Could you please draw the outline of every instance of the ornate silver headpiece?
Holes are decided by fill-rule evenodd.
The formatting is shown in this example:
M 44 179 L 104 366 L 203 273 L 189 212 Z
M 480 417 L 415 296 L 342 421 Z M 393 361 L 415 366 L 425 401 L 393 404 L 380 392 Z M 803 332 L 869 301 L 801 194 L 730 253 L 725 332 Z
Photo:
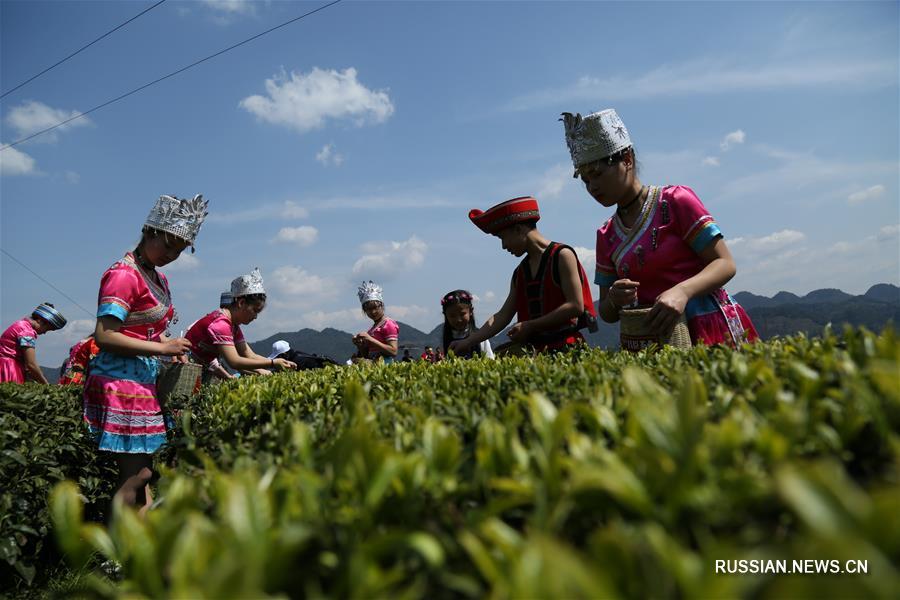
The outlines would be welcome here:
M 369 301 L 376 301 L 383 302 L 382 287 L 370 280 L 361 284 L 358 289 L 358 296 L 361 304 L 364 304 Z
M 624 124 L 614 109 L 607 109 L 584 117 L 577 113 L 562 113 L 562 120 L 564 124 L 566 140 L 575 169 L 575 177 L 580 166 L 606 158 L 622 150 L 632 146 L 631 138 Z
M 258 268 L 255 268 L 251 273 L 238 277 L 231 282 L 231 296 L 236 299 L 240 297 L 255 294 L 266 294 L 263 284 L 263 279 Z
M 159 198 L 146 219 L 145 225 L 164 232 L 171 234 L 189 242 L 192 246 L 207 215 L 208 201 L 203 201 L 201 193 L 190 199 L 180 199 L 173 196 L 163 195 Z

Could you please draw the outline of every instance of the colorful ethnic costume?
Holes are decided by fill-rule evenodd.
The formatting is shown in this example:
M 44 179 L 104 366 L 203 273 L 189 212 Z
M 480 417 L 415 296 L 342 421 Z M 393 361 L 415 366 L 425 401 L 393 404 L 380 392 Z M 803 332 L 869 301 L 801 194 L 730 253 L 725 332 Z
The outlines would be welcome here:
M 127 356 L 101 350 L 90 364 L 90 371 L 84 386 L 84 418 L 91 432 L 96 437 L 99 450 L 121 453 L 153 453 L 166 442 L 166 429 L 161 408 L 156 392 L 156 383 L 159 372 L 159 360 L 154 356 Z M 105 272 L 101 280 L 97 317 L 113 317 L 123 322 L 119 333 L 136 339 L 159 342 L 174 313 L 167 281 L 164 275 L 158 272 L 160 286 L 139 267 L 133 254 L 129 253 Z
M 628 278 L 642 283 L 637 289 L 639 305 L 652 305 L 660 294 L 700 272 L 706 266 L 698 254 L 722 235 L 717 224 L 691 189 L 683 186 L 651 187 L 639 217 L 631 229 L 626 228 L 617 213 L 597 231 L 595 283 L 602 287 L 609 287 L 618 279 Z M 744 342 L 758 340 L 758 335 L 744 309 L 734 301 L 723 287 L 710 294 L 689 300 L 684 312 L 693 343 L 738 345 Z
M 393 341 L 398 341 L 399 337 L 399 327 L 396 321 L 385 316 L 379 323 L 375 324 L 367 330 L 368 334 L 380 342 L 387 344 Z M 384 354 L 381 349 L 369 343 L 365 356 L 371 360 L 375 360 L 383 356 L 386 362 L 392 362 L 394 357 Z
M 385 345 L 399 340 L 399 327 L 397 322 L 383 315 L 379 322 L 374 324 L 367 331 L 368 335 Z M 370 280 L 361 284 L 358 289 L 358 297 L 362 307 L 369 301 L 383 303 L 383 288 Z M 381 357 L 386 362 L 393 362 L 395 357 L 385 353 L 382 349 L 369 343 L 365 350 L 360 351 L 361 356 L 370 360 L 376 360 Z
M 722 235 L 715 221 L 692 190 L 683 186 L 651 187 L 637 219 L 630 229 L 625 227 L 618 212 L 597 231 L 595 283 L 606 289 L 619 279 L 629 279 L 640 282 L 637 292 L 639 306 L 652 306 L 660 294 L 701 272 L 707 266 L 698 254 Z M 566 139 L 577 177 L 581 167 L 599 162 L 612 165 L 633 147 L 628 130 L 614 109 L 606 109 L 583 117 L 579 114 L 562 113 Z M 689 300 L 684 311 L 692 343 L 737 345 L 743 342 L 758 340 L 758 335 L 745 311 L 721 288 L 710 294 Z
M 575 253 L 570 246 L 551 241 L 543 254 L 536 274 L 532 272 L 526 255 L 513 274 L 512 281 L 518 322 L 524 322 L 540 318 L 551 313 L 566 302 L 560 278 L 559 256 L 560 250 L 567 249 Z M 559 328 L 534 334 L 527 342 L 540 352 L 562 350 L 576 344 L 585 342 L 579 330 L 594 327 L 596 322 L 596 312 L 591 295 L 589 282 L 580 262 L 576 259 L 584 309 L 583 314 Z M 469 212 L 469 219 L 485 233 L 497 234 L 504 229 L 518 223 L 539 221 L 540 217 L 538 203 L 533 197 L 520 197 L 498 204 L 486 211 L 474 209 Z
M 101 350 L 90 363 L 90 370 L 84 385 L 84 419 L 101 451 L 135 454 L 152 454 L 166 442 L 166 427 L 156 388 L 160 366 L 157 358 L 152 356 L 128 356 Z M 134 254 L 130 252 L 103 273 L 100 285 L 97 318 L 110 317 L 122 322 L 118 333 L 135 339 L 159 343 L 174 314 L 168 282 L 163 274 L 155 271 L 159 282 L 140 266 Z M 162 195 L 148 216 L 144 226 L 167 235 L 173 235 L 192 244 L 206 215 L 207 202 L 198 194 L 191 200 Z
M 228 312 L 220 308 L 206 315 L 191 326 L 188 330 L 185 337 L 191 342 L 191 355 L 207 367 L 219 356 L 219 346 L 233 346 L 246 342 L 240 326 L 233 324 Z
M 29 348 L 36 348 L 37 333 L 28 319 L 20 319 L 6 329 L 0 338 L 0 382 L 25 383 L 25 364 L 24 349 Z
M 35 348 L 38 334 L 29 319 L 25 318 L 17 321 L 7 328 L 0 337 L 0 383 L 4 382 L 25 383 L 25 369 L 26 365 L 24 352 L 28 348 Z M 39 318 L 48 323 L 52 330 L 58 330 L 64 327 L 67 321 L 50 303 L 42 303 L 32 312 L 32 318 Z
M 70 348 L 70 353 L 68 358 L 64 364 L 58 381 L 59 385 L 83 385 L 90 362 L 100 351 L 93 337 L 89 337 L 80 341 Z

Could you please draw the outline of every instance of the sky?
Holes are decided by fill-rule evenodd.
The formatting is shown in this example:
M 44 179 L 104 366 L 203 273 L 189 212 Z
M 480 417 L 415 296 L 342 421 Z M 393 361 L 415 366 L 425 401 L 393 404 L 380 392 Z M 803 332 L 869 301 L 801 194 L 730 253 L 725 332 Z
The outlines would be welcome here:
M 611 215 L 575 181 L 558 114 L 615 108 L 632 134 L 644 184 L 680 184 L 692 187 L 720 225 L 739 269 L 726 289 L 769 295 L 832 287 L 859 294 L 877 282 L 900 283 L 898 2 L 356 2 L 344 1 L 30 141 L 0 152 L 0 324 L 5 328 L 43 301 L 53 302 L 70 321 L 66 329 L 39 338 L 38 362 L 59 365 L 69 346 L 92 330 L 102 272 L 135 245 L 148 212 L 161 194 L 208 198 L 210 214 L 197 239 L 196 249 L 165 268 L 179 317 L 172 334 L 215 308 L 232 279 L 259 266 L 269 293 L 268 308 L 244 331 L 249 341 L 306 327 L 361 331 L 371 324 L 360 310 L 355 288 L 371 278 L 384 286 L 387 315 L 428 332 L 441 321 L 440 297 L 460 287 L 474 292 L 479 323 L 501 306 L 517 261 L 469 222 L 468 210 L 531 194 L 541 205 L 540 229 L 548 238 L 574 246 L 592 278 L 596 230 Z M 326 3 L 324 2 L 168 1 L 0 101 L 0 142 L 8 144 Z M 0 90 L 6 91 L 146 8 L 153 2 L 4 1 L 0 2 Z M 10 255 L 65 293 L 65 297 L 12 259 Z

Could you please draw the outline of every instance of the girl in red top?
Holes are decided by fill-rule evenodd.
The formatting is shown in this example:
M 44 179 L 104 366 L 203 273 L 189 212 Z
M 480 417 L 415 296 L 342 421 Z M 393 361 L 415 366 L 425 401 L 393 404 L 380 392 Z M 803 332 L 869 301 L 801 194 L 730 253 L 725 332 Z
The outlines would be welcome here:
M 30 317 L 21 319 L 5 330 L 0 338 L 0 383 L 4 382 L 25 383 L 26 376 L 37 383 L 49 384 L 37 362 L 35 349 L 37 337 L 49 331 L 61 329 L 66 324 L 66 320 L 50 303 L 43 303 L 35 309 Z
M 382 358 L 386 362 L 393 362 L 397 355 L 399 344 L 399 327 L 396 321 L 385 316 L 382 291 L 382 287 L 371 281 L 361 283 L 357 293 L 364 312 L 373 321 L 373 325 L 365 332 L 360 332 L 351 339 L 358 349 L 357 358 L 372 360 Z

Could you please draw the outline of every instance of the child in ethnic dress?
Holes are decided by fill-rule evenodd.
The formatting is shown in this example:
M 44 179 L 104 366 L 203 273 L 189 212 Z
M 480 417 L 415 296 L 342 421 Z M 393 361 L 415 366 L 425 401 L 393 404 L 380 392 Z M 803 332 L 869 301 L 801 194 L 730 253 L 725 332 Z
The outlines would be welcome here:
M 26 378 L 42 384 L 49 384 L 36 359 L 36 343 L 37 337 L 49 331 L 58 330 L 65 326 L 67 320 L 49 303 L 43 303 L 32 312 L 31 316 L 16 321 L 0 335 L 0 383 L 4 382 L 25 383 Z
M 453 341 L 467 338 L 471 332 L 477 329 L 474 316 L 473 297 L 468 291 L 460 289 L 447 293 L 441 300 L 442 311 L 444 318 L 442 337 L 442 345 L 444 353 L 448 354 L 450 345 Z M 484 340 L 476 347 L 472 347 L 458 356 L 465 358 L 481 355 L 494 360 L 494 354 L 489 340 Z
M 184 357 L 191 343 L 185 338 L 169 339 L 163 334 L 174 314 L 168 282 L 164 275 L 156 270 L 176 260 L 184 249 L 192 247 L 207 213 L 207 202 L 199 195 L 189 200 L 164 195 L 160 197 L 146 219 L 139 244 L 103 274 L 100 285 L 97 321 L 94 336 L 100 351 L 92 361 L 84 386 L 84 419 L 100 450 L 113 454 L 119 473 L 116 494 L 128 505 L 146 505 L 145 489 L 152 476 L 153 454 L 166 442 L 166 426 L 156 389 L 159 366 L 157 356 Z
M 386 362 L 393 362 L 397 355 L 399 344 L 399 327 L 397 323 L 385 315 L 382 288 L 373 282 L 369 281 L 361 284 L 358 290 L 358 295 L 363 312 L 373 321 L 373 325 L 365 332 L 361 332 L 353 336 L 352 341 L 358 347 L 357 358 L 372 360 L 382 359 Z
M 615 214 L 597 230 L 595 283 L 600 287 L 599 313 L 609 323 L 619 321 L 619 310 L 633 305 L 652 306 L 646 322 L 650 333 L 666 335 L 681 316 L 685 315 L 693 343 L 738 345 L 759 338 L 746 313 L 723 288 L 736 272 L 735 264 L 718 226 L 703 204 L 690 188 L 682 186 L 644 186 L 638 178 L 634 148 L 624 124 L 612 108 L 583 117 L 579 114 L 563 113 L 566 139 L 575 168 L 575 176 L 580 176 L 590 196 L 604 207 L 616 207 Z

